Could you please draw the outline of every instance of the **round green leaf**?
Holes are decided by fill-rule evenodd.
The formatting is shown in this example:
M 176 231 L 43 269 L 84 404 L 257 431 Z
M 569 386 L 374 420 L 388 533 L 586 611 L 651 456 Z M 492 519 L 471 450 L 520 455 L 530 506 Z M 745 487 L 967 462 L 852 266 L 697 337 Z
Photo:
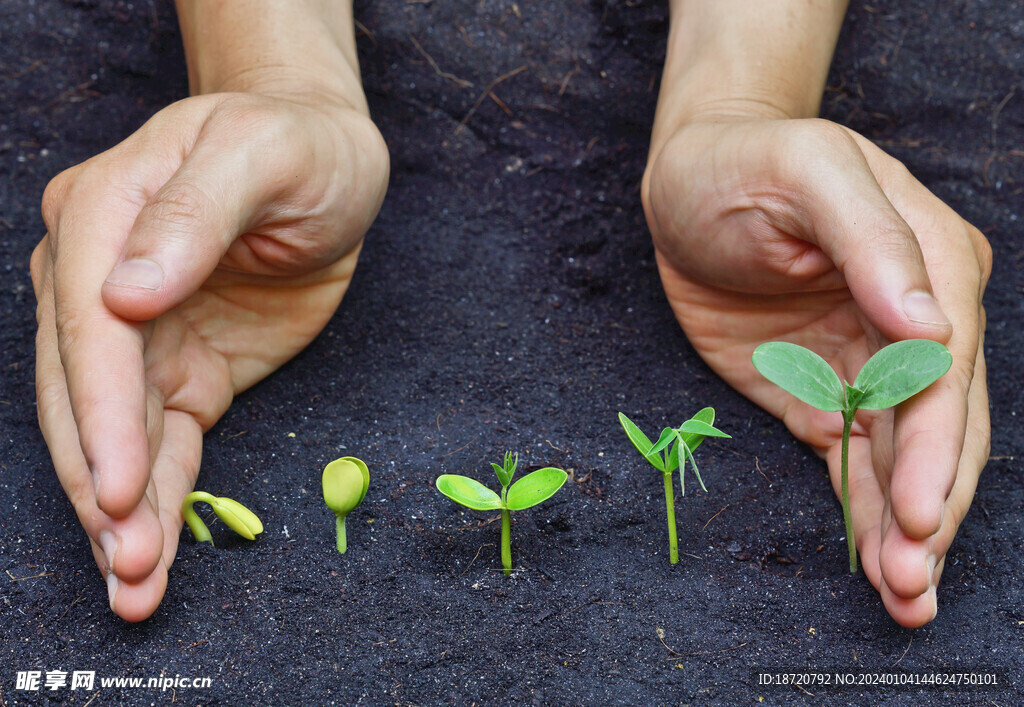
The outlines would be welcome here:
M 323 493 L 326 504 L 335 514 L 345 516 L 360 504 L 366 492 L 362 470 L 358 464 L 346 458 L 341 458 L 331 462 L 325 467 L 322 477 Z
M 448 498 L 457 503 L 475 510 L 491 510 L 503 508 L 500 497 L 493 491 L 474 479 L 459 475 L 444 474 L 438 477 L 435 484 L 439 491 Z
M 894 343 L 878 351 L 864 364 L 853 386 L 864 392 L 857 408 L 871 410 L 881 410 L 897 405 L 925 389 L 948 371 L 952 362 L 952 356 L 943 344 L 929 340 L 913 339 Z
M 235 500 L 225 497 L 218 497 L 210 504 L 217 516 L 229 527 L 241 536 L 249 540 L 254 540 L 256 535 L 263 531 L 262 523 L 253 512 Z
M 549 498 L 559 490 L 567 479 L 567 474 L 563 470 L 551 467 L 547 467 L 533 472 L 523 477 L 509 488 L 506 497 L 506 507 L 510 510 L 520 510 L 534 506 Z
M 813 352 L 801 346 L 786 342 L 770 342 L 758 346 L 752 354 L 752 364 L 767 379 L 807 404 L 824 411 L 842 411 L 845 406 L 844 388 L 838 376 L 825 360 Z

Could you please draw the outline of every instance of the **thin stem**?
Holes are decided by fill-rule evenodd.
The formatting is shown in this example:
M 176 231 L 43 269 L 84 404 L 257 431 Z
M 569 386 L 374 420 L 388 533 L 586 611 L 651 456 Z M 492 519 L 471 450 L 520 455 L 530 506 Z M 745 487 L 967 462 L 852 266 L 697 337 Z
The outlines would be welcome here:
M 193 509 L 194 502 L 201 502 L 212 503 L 216 501 L 215 497 L 208 493 L 200 491 L 194 491 L 187 495 L 183 501 L 182 508 L 182 514 L 185 521 L 197 542 L 208 542 L 213 545 L 212 536 L 206 525 L 199 517 Z
M 512 565 L 510 539 L 510 514 L 507 508 L 501 508 L 501 558 L 505 574 L 510 575 L 512 571 Z
M 849 440 L 856 409 L 844 411 L 844 425 L 841 452 L 841 498 L 848 545 L 850 572 L 855 574 L 858 568 L 856 547 L 853 528 L 849 497 L 849 474 L 848 470 Z
M 347 541 L 345 521 L 346 516 L 340 515 L 336 515 L 336 522 L 337 544 L 337 551 L 343 555 L 347 549 Z
M 665 492 L 667 520 L 670 550 L 670 563 L 674 564 L 678 563 L 678 552 L 677 531 L 674 510 L 674 497 L 672 485 L 672 473 L 663 473 Z

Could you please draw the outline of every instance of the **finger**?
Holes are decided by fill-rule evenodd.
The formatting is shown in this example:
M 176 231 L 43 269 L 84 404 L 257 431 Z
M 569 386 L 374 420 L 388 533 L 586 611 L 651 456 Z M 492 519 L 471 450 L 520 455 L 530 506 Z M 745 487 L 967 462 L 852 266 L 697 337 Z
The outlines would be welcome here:
M 895 461 L 890 491 L 894 518 L 904 533 L 913 538 L 924 539 L 936 533 L 941 525 L 943 507 L 963 464 L 965 437 L 970 419 L 976 439 L 989 440 L 987 403 L 971 405 L 970 396 L 980 394 L 974 389 L 987 390 L 984 378 L 978 379 L 978 365 L 984 377 L 984 365 L 979 317 L 980 281 L 978 271 L 966 266 L 967 260 L 961 257 L 957 266 L 958 277 L 950 277 L 951 273 L 939 272 L 946 284 L 941 294 L 957 325 L 948 346 L 954 359 L 950 371 L 922 393 L 898 408 L 894 430 Z M 985 459 L 970 459 L 981 468 Z
M 923 539 L 909 537 L 898 523 L 892 523 L 886 533 L 880 552 L 882 572 L 886 583 L 895 595 L 905 598 L 914 598 L 936 587 L 944 558 L 973 499 L 981 471 L 987 460 L 989 452 L 989 426 L 987 389 L 985 385 L 986 375 L 983 353 L 983 343 L 979 342 L 979 355 L 968 401 L 969 409 L 969 433 L 966 437 L 957 468 L 955 482 L 943 505 L 941 525 L 933 535 Z
M 153 319 L 187 299 L 208 279 L 238 235 L 246 233 L 264 218 L 299 220 L 298 214 L 289 214 L 287 198 L 296 185 L 296 176 L 310 168 L 297 160 L 310 157 L 281 148 L 286 144 L 301 153 L 281 123 L 254 120 L 221 112 L 208 119 L 175 173 L 154 193 L 141 210 L 122 249 L 103 286 L 103 299 L 112 310 L 132 320 Z M 257 249 L 236 248 L 240 266 L 259 272 L 273 267 L 259 256 L 275 250 L 274 240 L 253 234 L 250 239 L 259 243 Z
M 121 250 L 118 235 L 127 233 L 138 206 L 129 195 L 110 191 L 104 182 L 90 180 L 72 186 L 48 237 L 51 283 L 46 326 L 56 328 L 56 347 L 81 449 L 93 477 L 98 506 L 110 517 L 126 517 L 139 503 L 149 481 L 149 454 L 146 435 L 146 401 L 141 330 L 110 312 L 100 298 L 101 283 Z
M 926 338 L 945 342 L 951 334 L 950 320 L 935 296 L 917 236 L 883 190 L 862 151 L 867 141 L 842 127 L 821 120 L 804 124 L 803 134 L 796 134 L 799 144 L 788 143 L 782 169 L 791 183 L 801 185 L 805 191 L 798 197 L 797 216 L 811 227 L 805 233 L 832 261 L 844 276 L 847 286 L 869 321 L 889 339 Z M 882 154 L 885 170 L 893 172 L 922 189 L 899 162 Z
M 49 287 L 49 276 L 40 276 L 39 329 L 37 336 L 37 365 L 36 369 L 37 407 L 40 424 L 61 484 L 72 503 L 83 527 L 95 544 L 102 549 L 101 568 L 129 581 L 138 581 L 149 575 L 158 564 L 162 543 L 162 532 L 152 505 L 145 498 L 122 518 L 113 518 L 101 511 L 97 505 L 92 476 L 83 454 L 65 383 L 65 377 L 57 351 L 57 339 L 53 316 L 52 291 Z

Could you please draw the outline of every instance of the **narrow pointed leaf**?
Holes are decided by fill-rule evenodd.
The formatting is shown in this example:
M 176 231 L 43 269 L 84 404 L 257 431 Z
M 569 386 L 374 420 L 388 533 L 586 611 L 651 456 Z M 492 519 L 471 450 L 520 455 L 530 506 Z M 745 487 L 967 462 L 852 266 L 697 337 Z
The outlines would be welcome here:
M 804 347 L 786 342 L 768 342 L 757 347 L 752 356 L 752 364 L 763 376 L 800 400 L 816 408 L 830 412 L 843 410 L 845 406 L 844 388 L 838 376 L 824 359 Z
M 700 435 L 705 437 L 709 436 L 723 438 L 731 438 L 731 436 L 712 426 L 699 420 L 692 419 L 683 423 L 678 430 L 681 433 L 687 433 Z
M 690 454 L 692 454 L 703 441 L 705 437 L 703 434 L 696 434 L 683 431 L 681 435 Z M 692 417 L 690 421 L 702 422 L 710 426 L 715 422 L 715 410 L 711 407 L 705 407 L 699 411 Z M 687 456 L 685 451 L 677 458 L 681 464 L 685 464 Z
M 897 342 L 880 350 L 865 363 L 857 377 L 854 386 L 864 392 L 858 404 L 859 409 L 876 410 L 886 409 L 902 402 L 925 389 L 949 370 L 952 362 L 952 356 L 943 344 L 928 340 L 916 339 Z
M 687 452 L 685 457 L 689 459 L 692 468 L 702 489 L 707 493 L 707 490 L 700 475 L 692 450 L 684 448 Z M 681 496 L 685 496 L 685 483 L 684 479 L 685 467 L 685 458 L 680 465 L 679 471 L 681 490 Z M 680 442 L 685 445 L 685 442 Z
M 506 507 L 510 510 L 520 510 L 534 506 L 549 498 L 560 489 L 567 479 L 567 474 L 563 470 L 551 467 L 547 467 L 533 472 L 523 477 L 509 488 L 506 497 Z
M 663 428 L 663 430 L 657 442 L 653 446 L 650 451 L 650 454 L 660 453 L 675 437 L 675 430 L 669 427 Z
M 621 412 L 618 415 L 620 423 L 633 445 L 649 463 L 660 471 L 665 472 L 665 463 L 659 455 L 651 455 L 650 452 L 653 444 L 645 434 L 631 421 Z
M 679 449 L 680 445 L 676 444 L 671 449 L 668 455 L 665 466 L 665 473 L 672 473 L 679 465 Z
M 509 485 L 511 478 L 511 474 L 506 468 L 492 462 L 492 467 L 502 487 L 505 487 Z
M 446 474 L 438 477 L 435 484 L 439 491 L 448 498 L 457 503 L 475 510 L 489 510 L 500 509 L 502 505 L 500 497 L 492 490 L 475 480 L 464 476 Z

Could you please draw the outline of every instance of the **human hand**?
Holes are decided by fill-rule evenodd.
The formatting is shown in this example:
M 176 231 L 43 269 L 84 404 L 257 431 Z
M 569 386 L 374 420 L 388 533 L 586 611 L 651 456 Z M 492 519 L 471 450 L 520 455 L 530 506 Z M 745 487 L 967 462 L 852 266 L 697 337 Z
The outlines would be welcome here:
M 95 558 L 107 580 L 112 610 L 134 622 L 149 617 L 162 599 L 182 524 L 180 503 L 196 482 L 203 435 L 226 410 L 234 395 L 268 375 L 308 344 L 333 315 L 352 278 L 362 237 L 379 209 L 387 183 L 388 159 L 384 142 L 365 112 L 319 94 L 315 100 L 228 92 L 193 97 L 167 107 L 121 144 L 57 176 L 42 198 L 47 234 L 32 255 L 31 270 L 38 303 L 37 392 L 40 424 L 60 480 L 90 538 Z
M 929 622 L 937 612 L 936 589 L 949 546 L 972 501 L 979 475 L 988 458 L 990 433 L 983 344 L 985 317 L 981 300 L 991 269 L 991 250 L 983 236 L 913 178 L 903 165 L 854 132 L 822 120 L 745 120 L 733 115 L 710 122 L 689 121 L 654 147 L 644 180 L 643 200 L 667 297 L 690 341 L 707 363 L 736 389 L 784 421 L 793 434 L 826 458 L 835 490 L 839 493 L 842 420 L 838 414 L 821 412 L 781 392 L 753 369 L 750 355 L 758 344 L 775 339 L 800 344 L 823 356 L 845 378 L 852 381 L 867 358 L 889 341 L 921 337 L 947 343 L 954 360 L 948 375 L 895 411 L 859 412 L 850 439 L 850 501 L 855 537 L 865 571 L 895 621 L 910 628 Z

